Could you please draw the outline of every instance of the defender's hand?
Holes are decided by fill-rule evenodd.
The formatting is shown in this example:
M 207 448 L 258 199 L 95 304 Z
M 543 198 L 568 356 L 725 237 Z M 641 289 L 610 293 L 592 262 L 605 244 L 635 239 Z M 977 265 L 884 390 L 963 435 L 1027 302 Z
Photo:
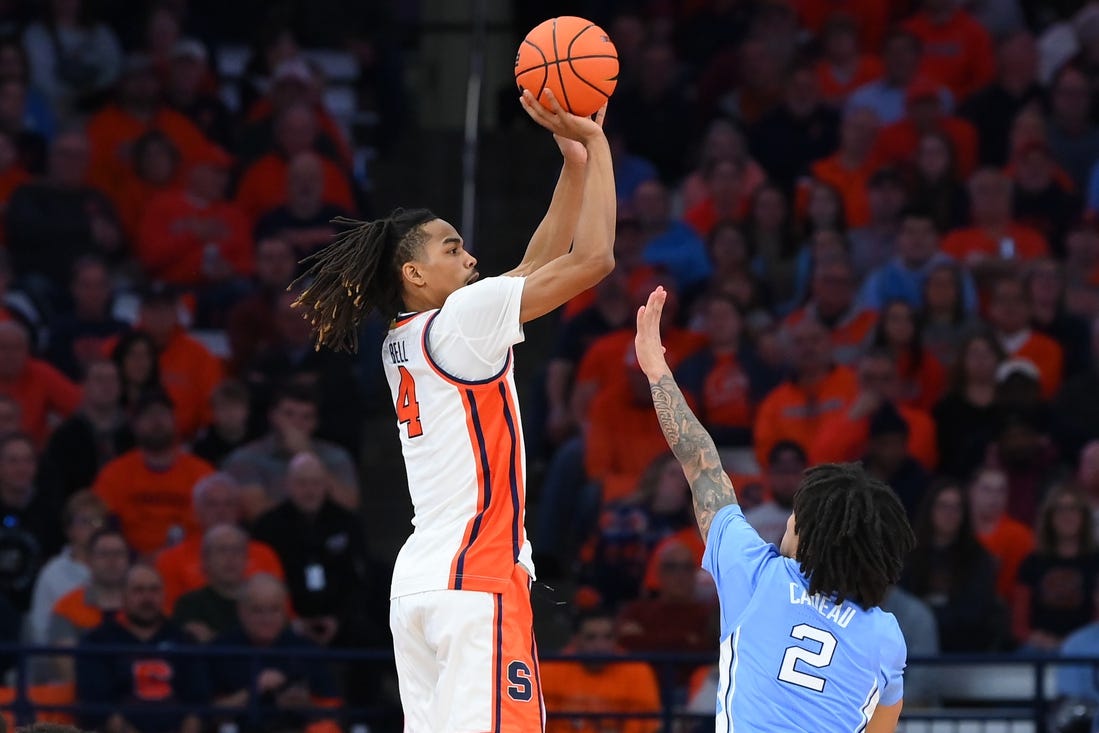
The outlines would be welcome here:
M 650 295 L 646 304 L 639 308 L 637 316 L 637 331 L 635 339 L 636 354 L 639 365 L 650 381 L 655 381 L 671 373 L 665 358 L 666 349 L 662 345 L 660 333 L 660 320 L 667 293 L 662 286 L 658 286 Z

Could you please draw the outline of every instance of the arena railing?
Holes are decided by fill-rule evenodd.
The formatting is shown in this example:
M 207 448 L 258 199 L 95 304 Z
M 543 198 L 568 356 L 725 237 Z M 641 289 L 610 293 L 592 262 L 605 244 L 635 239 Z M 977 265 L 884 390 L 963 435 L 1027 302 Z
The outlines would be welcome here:
M 1090 667 L 1099 690 L 1099 657 L 1032 656 L 987 654 L 910 658 L 908 670 L 925 670 L 931 676 L 938 704 L 928 707 L 906 707 L 900 730 L 909 733 L 1045 733 L 1056 696 L 1053 671 L 1064 665 L 1084 665 Z M 67 704 L 37 704 L 32 700 L 30 678 L 32 658 L 153 653 L 159 658 L 248 659 L 251 667 L 250 678 L 255 681 L 265 659 L 293 657 L 333 665 L 360 665 L 391 672 L 393 655 L 389 649 L 282 649 L 239 647 L 184 646 L 152 649 L 141 646 L 36 646 L 0 643 L 0 658 L 13 659 L 14 679 L 9 702 L 0 704 L 0 709 L 10 713 L 18 726 L 29 724 L 41 713 L 63 713 L 76 716 L 144 710 L 149 707 L 110 704 L 99 701 L 77 701 Z M 690 733 L 713 729 L 713 712 L 688 712 L 679 683 L 683 670 L 715 665 L 715 655 L 641 654 L 589 657 L 564 654 L 543 654 L 540 661 L 643 662 L 649 664 L 657 675 L 663 702 L 661 709 L 646 713 L 555 711 L 547 713 L 550 719 L 624 719 L 660 721 L 663 733 Z M 400 728 L 401 713 L 397 706 L 382 704 L 368 707 L 317 707 L 302 709 L 307 718 L 334 720 L 353 733 Z M 163 713 L 194 714 L 214 718 L 255 717 L 269 709 L 261 701 L 253 682 L 248 705 L 237 709 L 209 704 L 158 704 L 156 709 Z

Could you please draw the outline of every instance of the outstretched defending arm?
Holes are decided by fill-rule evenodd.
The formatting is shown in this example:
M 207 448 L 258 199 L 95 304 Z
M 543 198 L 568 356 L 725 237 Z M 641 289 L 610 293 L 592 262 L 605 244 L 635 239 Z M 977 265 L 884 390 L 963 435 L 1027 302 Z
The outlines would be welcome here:
M 614 265 L 613 250 L 617 206 L 612 159 L 608 142 L 599 123 L 591 119 L 566 113 L 551 96 L 553 112 L 544 109 L 528 91 L 524 91 L 522 101 L 524 108 L 531 117 L 555 134 L 582 143 L 587 152 L 587 162 L 582 200 L 572 249 L 535 270 L 527 277 L 523 288 L 520 321 L 525 323 L 552 311 L 599 282 L 612 270 Z
M 584 194 L 588 155 L 585 146 L 580 142 L 555 133 L 554 138 L 558 145 L 564 160 L 559 178 L 546 214 L 532 236 L 521 263 L 506 275 L 527 276 L 554 259 L 567 253 L 574 239 Z M 605 113 L 605 107 L 595 115 L 595 121 L 602 126 Z
M 661 428 L 670 447 L 682 467 L 691 489 L 697 523 L 705 541 L 714 515 L 725 506 L 738 503 L 734 488 L 722 465 L 715 443 L 689 407 L 666 362 L 660 336 L 660 318 L 667 293 L 659 286 L 649 297 L 647 304 L 638 310 L 635 344 L 639 364 L 649 380 L 652 397 Z

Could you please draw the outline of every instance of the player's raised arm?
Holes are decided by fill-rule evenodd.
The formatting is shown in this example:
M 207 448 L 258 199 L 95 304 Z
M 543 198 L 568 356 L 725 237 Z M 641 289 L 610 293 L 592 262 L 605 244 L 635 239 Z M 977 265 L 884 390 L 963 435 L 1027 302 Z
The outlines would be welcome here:
M 724 506 L 737 503 L 737 498 L 731 482 L 723 467 L 714 441 L 690 409 L 666 362 L 660 336 L 660 318 L 667 293 L 659 286 L 638 311 L 635 345 L 639 365 L 649 379 L 651 393 L 661 428 L 670 447 L 683 468 L 691 489 L 696 517 L 702 536 L 705 541 L 714 515 Z
M 563 156 L 562 168 L 547 212 L 532 236 L 521 263 L 506 275 L 527 276 L 554 259 L 567 253 L 574 239 L 584 192 L 588 154 L 582 143 L 555 133 L 554 137 Z M 596 113 L 595 121 L 602 126 L 606 110 L 605 106 Z M 552 96 L 548 88 L 545 93 Z
M 527 322 L 556 309 L 572 298 L 597 284 L 614 268 L 613 247 L 617 208 L 613 168 L 609 145 L 599 122 L 565 112 L 556 101 L 551 99 L 553 110 L 547 110 L 527 91 L 523 91 L 522 106 L 532 118 L 555 134 L 582 143 L 587 153 L 584 186 L 572 249 L 531 272 L 524 285 L 520 313 L 520 322 Z

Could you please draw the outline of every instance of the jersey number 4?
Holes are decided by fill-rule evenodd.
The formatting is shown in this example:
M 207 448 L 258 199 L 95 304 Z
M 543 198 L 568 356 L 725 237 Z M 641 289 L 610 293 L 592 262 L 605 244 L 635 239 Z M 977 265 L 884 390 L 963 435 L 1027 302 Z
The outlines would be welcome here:
M 808 640 L 820 644 L 820 649 L 817 653 L 797 645 L 793 645 L 786 648 L 778 678 L 781 681 L 819 692 L 823 692 L 827 681 L 822 677 L 796 670 L 795 665 L 799 660 L 816 669 L 822 669 L 830 665 L 836 649 L 837 641 L 834 635 L 828 631 L 805 624 L 800 624 L 793 627 L 790 636 L 799 641 Z
M 398 388 L 396 404 L 396 412 L 399 424 L 406 425 L 409 439 L 419 437 L 423 434 L 423 430 L 420 419 L 420 409 L 416 394 L 416 385 L 410 372 L 403 366 L 398 366 L 400 381 Z

